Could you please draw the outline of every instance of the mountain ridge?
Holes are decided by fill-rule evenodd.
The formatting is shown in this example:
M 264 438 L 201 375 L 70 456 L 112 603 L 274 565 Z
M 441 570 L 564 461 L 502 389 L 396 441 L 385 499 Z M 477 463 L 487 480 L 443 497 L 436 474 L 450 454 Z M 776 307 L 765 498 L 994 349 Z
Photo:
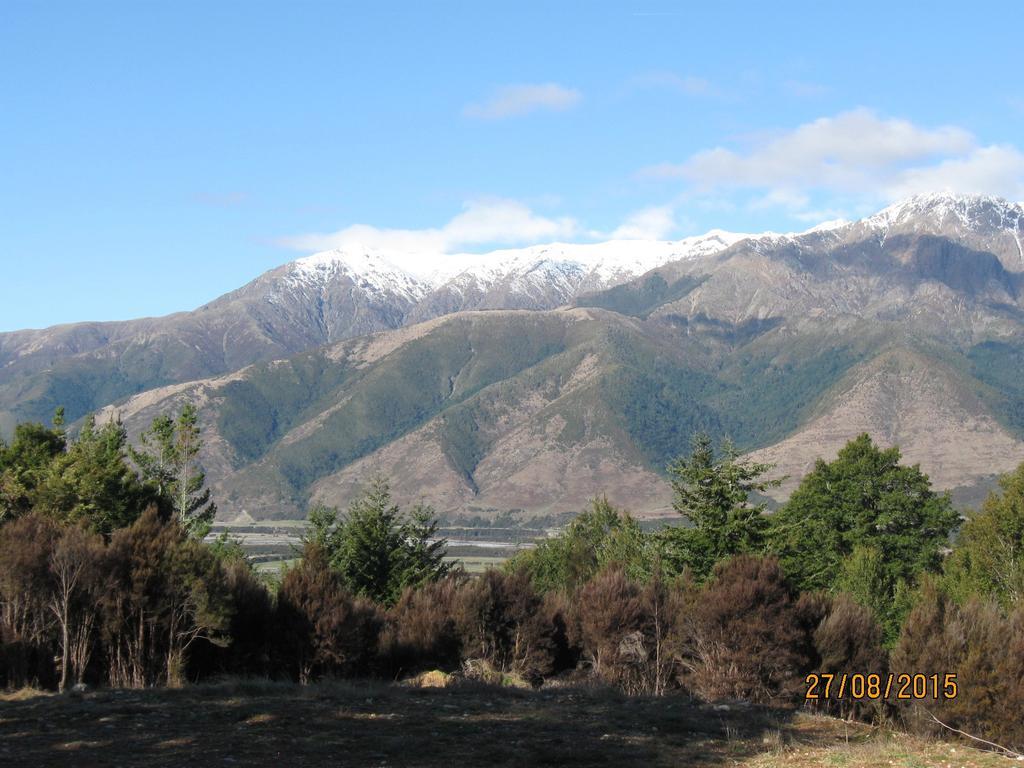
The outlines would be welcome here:
M 399 500 L 433 502 L 445 515 L 486 514 L 560 515 L 580 509 L 588 496 L 602 491 L 642 515 L 664 515 L 670 495 L 663 475 L 668 458 L 685 451 L 694 430 L 734 439 L 741 448 L 780 463 L 779 472 L 799 476 L 818 454 L 866 429 L 882 444 L 897 442 L 944 486 L 971 492 L 1024 458 L 1024 269 L 1020 256 L 1024 210 L 995 198 L 936 195 L 916 197 L 857 222 L 834 222 L 798 233 L 691 240 L 687 254 L 612 285 L 589 290 L 584 267 L 563 257 L 580 249 L 612 275 L 606 244 L 522 249 L 495 278 L 486 264 L 457 283 L 435 272 L 430 285 L 398 275 L 387 260 L 321 255 L 284 265 L 198 311 L 195 317 L 223 335 L 203 337 L 230 346 L 224 326 L 255 335 L 249 362 L 234 369 L 109 397 L 99 418 L 120 417 L 135 436 L 157 412 L 199 402 L 208 443 L 202 457 L 225 517 L 297 517 L 311 501 L 343 505 L 363 477 L 377 470 L 392 475 Z M 631 264 L 655 263 L 679 246 L 661 243 L 631 257 Z M 165 328 L 166 339 L 187 348 L 190 337 Z M 105 358 L 122 367 L 130 354 L 115 350 Z M 284 316 L 296 322 L 267 328 L 259 322 Z M 69 387 L 84 376 L 74 369 L 67 373 Z M 931 443 L 953 444 L 957 450 L 940 452 Z

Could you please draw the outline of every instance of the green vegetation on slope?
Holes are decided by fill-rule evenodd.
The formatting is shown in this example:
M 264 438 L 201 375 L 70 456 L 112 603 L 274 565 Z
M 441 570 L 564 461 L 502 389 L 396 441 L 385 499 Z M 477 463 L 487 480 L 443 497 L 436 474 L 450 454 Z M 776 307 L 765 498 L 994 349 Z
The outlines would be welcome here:
M 446 457 L 451 465 L 474 491 L 478 491 L 473 475 L 476 468 L 485 455 L 490 444 L 480 427 L 480 422 L 485 416 L 478 400 L 455 405 L 444 413 L 441 422 L 441 440 Z
M 313 483 L 415 429 L 453 404 L 460 403 L 494 382 L 506 379 L 565 348 L 566 325 L 561 318 L 539 314 L 496 315 L 486 318 L 456 318 L 361 371 L 357 382 L 344 381 L 307 413 L 325 412 L 317 429 L 299 440 L 277 444 L 267 455 L 278 476 L 286 482 L 294 501 L 302 503 L 307 488 Z M 473 449 L 459 461 L 470 462 Z M 264 477 L 254 482 L 274 483 Z M 329 412 L 323 407 L 333 401 Z
M 644 278 L 580 297 L 576 302 L 576 306 L 600 308 L 639 318 L 646 318 L 659 306 L 679 300 L 688 294 L 701 284 L 704 278 L 685 276 L 670 283 L 659 273 L 653 273 Z
M 115 361 L 97 361 L 73 366 L 63 360 L 51 370 L 26 380 L 16 380 L 0 388 L 3 400 L 17 404 L 11 412 L 11 421 L 46 421 L 57 407 L 64 407 L 69 421 L 74 421 L 108 403 L 166 383 L 158 376 L 149 376 L 142 380 L 134 380 L 122 371 Z
M 863 359 L 864 353 L 842 344 L 841 340 L 823 340 L 798 357 L 785 354 L 785 340 L 774 338 L 770 332 L 757 342 L 735 350 L 720 350 L 711 356 L 721 367 L 712 371 L 707 363 L 687 365 L 685 355 L 666 353 L 665 349 L 623 334 L 615 335 L 611 346 L 618 365 L 603 381 L 603 397 L 610 410 L 621 419 L 625 430 L 652 467 L 661 472 L 670 459 L 688 450 L 692 435 L 703 431 L 716 438 L 729 437 L 743 450 L 774 443 L 799 427 L 809 411 L 850 368 Z
M 824 346 L 804 356 L 787 356 L 779 360 L 781 344 L 773 349 L 762 349 L 752 354 L 742 354 L 721 376 L 729 385 L 727 389 L 709 401 L 722 416 L 722 429 L 742 448 L 769 445 L 785 437 L 801 424 L 809 411 L 819 400 L 846 372 L 863 359 L 862 354 L 847 346 Z
M 58 359 L 44 370 L 16 375 L 0 387 L 0 409 L 9 403 L 14 420 L 44 421 L 59 407 L 63 407 L 69 423 L 120 399 L 167 384 L 205 377 L 225 369 L 224 361 L 215 360 L 182 340 L 177 343 L 146 344 L 135 343 L 105 356 L 82 355 Z
M 967 356 L 971 365 L 971 375 L 994 388 L 1000 395 L 996 398 L 992 398 L 992 413 L 1002 423 L 1020 437 L 1024 437 L 1024 343 L 1015 343 L 992 340 L 973 346 L 968 352 Z
M 350 366 L 329 359 L 322 351 L 300 355 L 285 362 L 260 364 L 247 377 L 230 382 L 221 390 L 224 398 L 218 414 L 218 430 L 243 459 L 253 460 L 262 456 L 271 445 L 307 414 L 315 414 L 325 398 L 347 383 L 353 374 Z
M 744 450 L 774 442 L 797 428 L 820 398 L 873 347 L 865 340 L 856 346 L 842 337 L 803 338 L 800 354 L 789 353 L 793 341 L 773 327 L 739 349 L 717 342 L 702 348 L 662 325 L 642 325 L 610 312 L 587 319 L 563 313 L 495 313 L 454 318 L 361 368 L 314 353 L 287 362 L 257 367 L 248 376 L 225 386 L 218 426 L 243 459 L 259 462 L 241 470 L 228 484 L 248 498 L 278 498 L 283 505 L 303 508 L 311 485 L 438 417 L 438 438 L 449 465 L 474 489 L 476 468 L 508 428 L 508 418 L 563 422 L 555 440 L 567 448 L 601 434 L 657 472 L 664 472 L 669 460 L 687 450 L 693 433 L 705 432 L 715 438 L 730 437 Z M 307 422 L 314 422 L 309 430 L 291 431 Z

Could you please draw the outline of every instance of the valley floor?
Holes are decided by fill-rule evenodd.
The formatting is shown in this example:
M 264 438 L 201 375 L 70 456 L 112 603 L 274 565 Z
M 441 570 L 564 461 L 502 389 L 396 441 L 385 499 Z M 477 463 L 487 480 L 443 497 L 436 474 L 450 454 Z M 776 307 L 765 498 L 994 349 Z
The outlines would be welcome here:
M 66 697 L 30 691 L 0 695 L 0 764 L 7 766 L 355 766 L 614 766 L 620 768 L 663 766 L 747 766 L 751 768 L 781 768 L 785 766 L 1007 766 L 1006 759 L 951 743 L 922 740 L 823 717 L 749 707 L 719 708 L 694 704 L 681 697 L 629 698 L 606 690 L 558 688 L 536 692 L 465 684 L 448 688 L 411 688 L 394 685 L 327 683 L 308 687 L 262 682 L 239 681 L 174 690 L 100 691 Z

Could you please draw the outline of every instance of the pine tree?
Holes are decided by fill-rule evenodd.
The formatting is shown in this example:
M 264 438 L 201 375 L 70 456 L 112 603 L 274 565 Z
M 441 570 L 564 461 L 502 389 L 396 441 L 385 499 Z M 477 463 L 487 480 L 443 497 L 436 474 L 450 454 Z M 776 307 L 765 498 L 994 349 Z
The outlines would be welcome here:
M 176 419 L 164 414 L 156 417 L 149 428 L 142 436 L 142 450 L 132 449 L 131 454 L 146 481 L 155 489 L 163 507 L 177 518 L 184 529 L 195 538 L 203 538 L 209 531 L 217 510 L 209 489 L 205 487 L 205 475 L 198 463 L 198 454 L 203 446 L 196 408 L 191 404 L 185 404 Z
M 141 449 L 130 448 L 130 453 L 133 460 L 139 467 L 143 476 L 155 489 L 160 499 L 165 502 L 171 495 L 171 487 L 174 476 L 174 435 L 175 427 L 173 418 L 165 413 L 155 417 L 149 428 L 140 437 Z
M 307 549 L 313 547 L 322 550 L 333 568 L 341 575 L 348 589 L 357 595 L 368 597 L 381 604 L 393 605 L 407 586 L 418 586 L 443 577 L 450 569 L 445 561 L 447 541 L 437 536 L 438 524 L 431 507 L 417 506 L 407 515 L 393 502 L 388 483 L 383 477 L 377 476 L 341 517 L 335 509 L 322 506 L 314 507 L 309 516 L 310 528 L 305 540 Z
M 177 458 L 176 474 L 174 490 L 175 510 L 182 525 L 191 535 L 201 538 L 208 533 L 216 512 L 216 505 L 210 501 L 211 491 L 205 486 L 205 474 L 198 465 L 197 458 L 202 445 L 196 409 L 190 404 L 185 404 L 179 416 L 176 426 L 175 454 Z
M 93 531 L 109 536 L 114 530 L 131 524 L 152 500 L 152 491 L 144 486 L 127 460 L 127 434 L 120 421 L 111 421 L 97 429 L 93 416 L 85 418 L 77 439 L 53 459 L 35 494 L 35 508 L 61 520 L 84 524 Z
M 400 576 L 405 566 L 402 550 L 405 543 L 401 529 L 400 508 L 392 502 L 387 482 L 378 477 L 373 480 L 367 490 L 351 504 L 337 534 L 338 547 L 331 559 L 332 565 L 339 570 L 350 589 L 357 595 L 363 595 L 383 604 L 394 603 L 400 592 Z
M 62 410 L 55 414 L 55 425 L 52 429 L 38 423 L 23 423 L 16 425 L 12 441 L 9 446 L 0 441 L 0 524 L 27 513 L 35 505 L 38 489 L 43 483 L 55 459 L 63 454 L 67 446 L 66 438 L 62 427 L 63 423 Z
M 759 480 L 773 465 L 739 460 L 739 453 L 730 441 L 724 442 L 719 453 L 714 450 L 710 437 L 704 433 L 693 437 L 691 455 L 675 459 L 668 468 L 674 495 L 673 508 L 690 522 L 691 528 L 666 528 L 666 556 L 676 568 L 687 567 L 698 581 L 706 578 L 717 562 L 734 554 L 763 552 L 767 522 L 764 503 L 751 504 L 750 495 L 780 485 L 781 479 Z
M 419 587 L 425 584 L 440 579 L 450 571 L 451 567 L 444 559 L 447 553 L 447 540 L 438 536 L 439 524 L 432 507 L 418 503 L 413 508 L 403 526 L 405 568 L 401 579 L 403 586 Z

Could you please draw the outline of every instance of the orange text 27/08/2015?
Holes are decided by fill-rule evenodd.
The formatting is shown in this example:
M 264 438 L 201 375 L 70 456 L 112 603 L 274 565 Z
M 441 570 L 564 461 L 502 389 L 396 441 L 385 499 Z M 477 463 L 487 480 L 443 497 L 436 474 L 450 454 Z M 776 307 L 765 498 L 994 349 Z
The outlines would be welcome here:
M 805 699 L 811 700 L 848 699 L 888 699 L 892 697 L 897 700 L 954 699 L 958 695 L 957 675 L 953 673 L 927 675 L 919 673 L 859 674 L 811 673 L 804 680 L 807 687 Z

